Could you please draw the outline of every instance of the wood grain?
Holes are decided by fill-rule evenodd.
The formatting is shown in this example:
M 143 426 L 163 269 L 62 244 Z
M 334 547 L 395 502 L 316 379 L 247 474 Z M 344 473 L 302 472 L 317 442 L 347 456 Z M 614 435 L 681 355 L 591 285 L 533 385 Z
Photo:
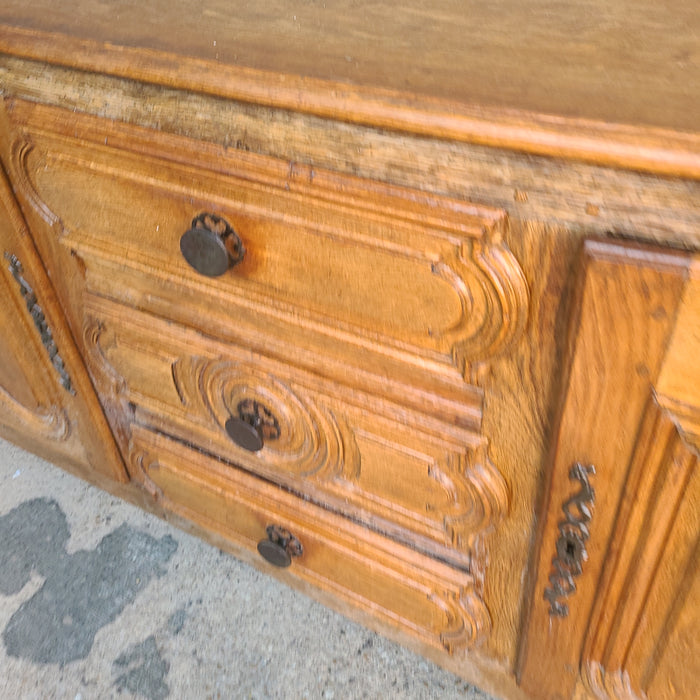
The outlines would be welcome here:
M 109 421 L 139 489 L 121 486 L 81 463 L 81 474 L 150 508 L 165 511 L 251 562 L 262 513 L 285 511 L 311 538 L 318 557 L 302 576 L 282 578 L 452 669 L 509 697 L 640 696 L 665 698 L 697 695 L 697 468 L 700 440 L 698 263 L 681 253 L 620 243 L 614 236 L 693 250 L 700 248 L 700 144 L 698 130 L 697 9 L 691 4 L 528 2 L 405 4 L 319 2 L 255 6 L 209 0 L 186 12 L 176 4 L 71 0 L 59 7 L 9 0 L 0 11 L 0 153 L 22 211 L 12 227 L 33 244 L 32 285 L 54 292 L 52 318 L 66 317 L 79 349 L 90 363 Z M 314 449 L 280 451 L 274 461 L 231 455 L 221 425 L 241 375 L 257 390 L 274 377 L 270 400 Z M 170 252 L 199 206 L 242 219 L 251 257 L 234 284 L 202 281 Z M 567 477 L 575 460 L 595 463 L 588 557 L 567 601 L 569 616 L 551 621 L 544 598 L 564 504 L 581 486 Z M 20 338 L 32 326 L 14 312 L 2 320 L 12 331 L 0 380 L 13 396 L 0 407 L 31 435 L 72 427 L 72 407 L 46 401 L 47 383 L 19 380 L 31 354 Z M 363 577 L 338 582 L 339 552 L 359 563 Z M 577 282 L 578 247 L 594 233 L 607 241 L 586 243 Z M 523 687 L 513 685 L 518 646 Z

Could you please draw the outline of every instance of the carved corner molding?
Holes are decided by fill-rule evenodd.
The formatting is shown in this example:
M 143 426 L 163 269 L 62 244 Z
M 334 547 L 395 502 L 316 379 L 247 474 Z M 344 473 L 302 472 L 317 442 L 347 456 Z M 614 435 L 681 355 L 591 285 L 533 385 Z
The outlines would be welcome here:
M 646 694 L 638 694 L 633 690 L 629 675 L 626 671 L 619 670 L 611 672 L 606 670 L 599 663 L 589 662 L 582 670 L 582 677 L 586 690 L 595 698 L 599 700 L 645 700 Z
M 474 381 L 478 376 L 479 367 L 511 348 L 521 337 L 527 325 L 530 301 L 528 284 L 517 260 L 502 242 L 490 242 L 485 236 L 483 239 L 469 241 L 461 246 L 455 260 L 433 263 L 433 271 L 450 283 L 460 300 L 462 312 L 459 322 L 449 329 L 443 331 L 436 337 L 444 343 L 441 349 L 450 352 L 455 365 L 468 381 Z
M 86 366 L 95 383 L 100 398 L 110 425 L 116 436 L 121 449 L 130 443 L 130 427 L 133 411 L 128 398 L 128 388 L 125 380 L 116 370 L 105 356 L 100 342 L 105 331 L 103 322 L 87 314 L 83 323 L 83 339 L 86 350 Z M 130 461 L 124 453 L 125 461 Z
M 490 633 L 492 624 L 489 612 L 481 596 L 472 588 L 462 587 L 459 592 L 449 591 L 442 591 L 429 596 L 430 600 L 442 610 L 447 620 L 447 625 L 440 633 L 440 642 L 447 652 L 452 655 L 456 655 L 478 647 L 487 639 Z
M 64 362 L 60 355 L 51 330 L 33 289 L 24 277 L 23 265 L 15 255 L 5 251 L 5 258 L 9 263 L 8 268 L 19 287 L 20 293 L 25 302 L 28 311 L 40 336 L 41 342 L 48 356 L 51 363 L 59 377 L 61 386 L 71 395 L 75 394 L 70 377 Z
M 13 397 L 4 389 L 0 386 L 0 413 L 11 418 L 22 430 L 34 435 L 38 435 L 53 441 L 65 441 L 70 437 L 71 427 L 66 411 L 58 406 L 41 406 L 31 409 L 23 405 Z
M 481 562 L 478 554 L 481 550 L 478 540 L 492 531 L 509 510 L 509 492 L 505 480 L 488 456 L 488 442 L 484 439 L 478 447 L 460 456 L 459 465 L 456 471 L 461 493 L 469 495 L 461 497 L 461 502 L 468 505 L 461 513 L 446 515 L 445 520 L 445 530 L 452 545 L 458 548 L 472 550 L 475 568 L 482 571 L 485 566 L 485 561 Z
M 15 185 L 27 201 L 42 219 L 51 227 L 60 225 L 60 219 L 50 208 L 40 195 L 30 175 L 30 168 L 29 161 L 34 149 L 34 145 L 28 135 L 24 134 L 13 142 L 11 149 L 11 154 Z
M 130 474 L 133 479 L 140 483 L 147 493 L 155 500 L 161 502 L 165 499 L 162 491 L 149 476 L 149 470 L 158 465 L 158 460 L 145 449 L 135 446 L 130 440 L 128 454 L 129 458 L 128 463 L 130 467 Z

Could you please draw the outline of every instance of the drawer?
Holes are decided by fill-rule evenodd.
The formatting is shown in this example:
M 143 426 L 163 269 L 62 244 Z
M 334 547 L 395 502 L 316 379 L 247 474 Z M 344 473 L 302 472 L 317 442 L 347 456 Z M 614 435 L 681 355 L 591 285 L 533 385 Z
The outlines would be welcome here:
M 488 634 L 490 627 L 489 614 L 475 591 L 475 583 L 470 575 L 442 564 L 300 499 L 276 487 L 138 426 L 134 426 L 132 468 L 157 500 L 171 510 L 255 554 L 259 542 L 269 540 L 267 532 L 271 526 L 288 533 L 296 539 L 285 564 L 292 563 L 279 575 L 307 583 L 326 594 L 344 611 L 348 605 L 367 613 L 390 628 L 400 630 L 428 645 L 456 654 L 478 645 Z
M 461 401 L 447 401 L 438 396 L 422 395 L 413 399 L 430 407 L 430 412 L 421 412 L 291 366 L 245 348 L 206 337 L 193 330 L 102 299 L 88 297 L 85 306 L 85 339 L 90 367 L 103 400 L 126 445 L 133 423 L 146 425 L 286 488 L 309 500 L 346 515 L 392 537 L 470 568 L 474 543 L 506 507 L 505 485 L 487 458 L 485 439 L 478 433 L 480 398 L 465 387 Z M 257 418 L 260 422 L 256 445 L 247 444 L 248 427 Z M 242 440 L 236 432 L 242 424 L 246 432 Z M 407 395 L 416 391 L 406 385 L 402 391 Z
M 390 370 L 418 377 L 423 373 L 457 383 L 471 365 L 486 361 L 520 335 L 527 318 L 528 292 L 520 267 L 500 239 L 506 223 L 504 212 L 451 199 L 317 170 L 297 164 L 78 115 L 56 121 L 40 107 L 17 103 L 11 115 L 23 126 L 26 142 L 17 163 L 35 197 L 34 205 L 56 228 L 62 244 L 85 261 L 87 285 L 95 292 L 225 338 L 246 337 L 247 342 L 265 343 L 340 358 L 344 364 Z M 241 261 L 216 278 L 198 273 L 182 256 L 180 240 L 200 214 L 196 228 L 225 230 L 225 221 L 240 239 Z

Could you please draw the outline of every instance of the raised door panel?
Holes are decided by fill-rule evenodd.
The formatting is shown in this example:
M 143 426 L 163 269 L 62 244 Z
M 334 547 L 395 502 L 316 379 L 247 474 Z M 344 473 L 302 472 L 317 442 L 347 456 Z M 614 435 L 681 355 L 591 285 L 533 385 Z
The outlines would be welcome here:
M 576 692 L 601 697 L 691 697 L 700 690 L 696 682 L 685 690 L 669 674 L 668 650 L 687 645 L 676 663 L 692 666 L 700 654 L 700 647 L 686 635 L 691 621 L 697 619 L 697 551 L 700 534 L 697 449 L 659 390 L 679 384 L 678 368 L 700 351 L 700 343 L 693 350 L 688 339 L 700 337 L 697 313 L 682 313 L 696 303 L 688 299 L 693 261 L 690 255 L 609 242 L 588 242 L 585 247 L 575 315 L 571 323 L 568 345 L 568 366 L 558 427 L 552 448 L 549 481 L 544 502 L 527 618 L 521 647 L 519 672 L 524 689 L 536 698 L 571 698 Z
M 34 248 L 4 172 L 0 169 L 0 297 L 3 302 L 0 308 L 0 432 L 2 436 L 46 458 L 74 469 L 85 476 L 95 472 L 114 480 L 125 481 L 126 474 L 86 372 L 78 355 L 46 274 Z

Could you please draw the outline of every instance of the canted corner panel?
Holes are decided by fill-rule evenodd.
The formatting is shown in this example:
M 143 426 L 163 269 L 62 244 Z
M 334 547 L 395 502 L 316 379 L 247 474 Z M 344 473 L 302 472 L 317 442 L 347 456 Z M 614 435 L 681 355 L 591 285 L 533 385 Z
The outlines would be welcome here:
M 26 125 L 30 135 L 18 138 L 13 150 L 19 185 L 41 217 L 60 232 L 63 244 L 104 266 L 91 283 L 115 294 L 122 283 L 105 274 L 105 265 L 122 274 L 147 273 L 155 285 L 171 290 L 183 283 L 252 318 L 260 318 L 355 345 L 424 366 L 451 366 L 467 377 L 520 338 L 528 318 L 528 285 L 518 262 L 502 241 L 505 214 L 452 200 L 338 175 L 315 172 L 308 183 L 293 181 L 276 160 L 250 154 L 227 154 L 224 159 L 225 176 L 129 152 L 129 140 L 109 139 L 119 150 L 72 138 L 72 133 L 96 141 L 104 124 L 91 122 L 92 132 L 81 134 L 81 117 L 70 114 L 71 136 L 45 132 L 42 123 Z M 178 242 L 193 216 L 209 209 L 227 218 L 244 240 L 248 258 L 223 280 L 202 280 L 181 259 Z M 208 145 L 185 140 L 182 145 L 197 161 Z M 304 269 L 295 271 L 296 259 L 303 260 Z
M 304 545 L 304 552 L 287 571 L 393 627 L 398 627 L 424 643 L 454 655 L 463 654 L 481 645 L 491 628 L 490 616 L 480 597 L 475 592 L 473 579 L 469 575 L 450 568 L 314 506 L 300 505 L 294 496 L 241 472 L 232 472 L 219 462 L 197 453 L 189 453 L 180 446 L 135 425 L 130 449 L 141 479 L 165 507 L 253 551 L 269 523 L 280 523 L 294 533 Z

